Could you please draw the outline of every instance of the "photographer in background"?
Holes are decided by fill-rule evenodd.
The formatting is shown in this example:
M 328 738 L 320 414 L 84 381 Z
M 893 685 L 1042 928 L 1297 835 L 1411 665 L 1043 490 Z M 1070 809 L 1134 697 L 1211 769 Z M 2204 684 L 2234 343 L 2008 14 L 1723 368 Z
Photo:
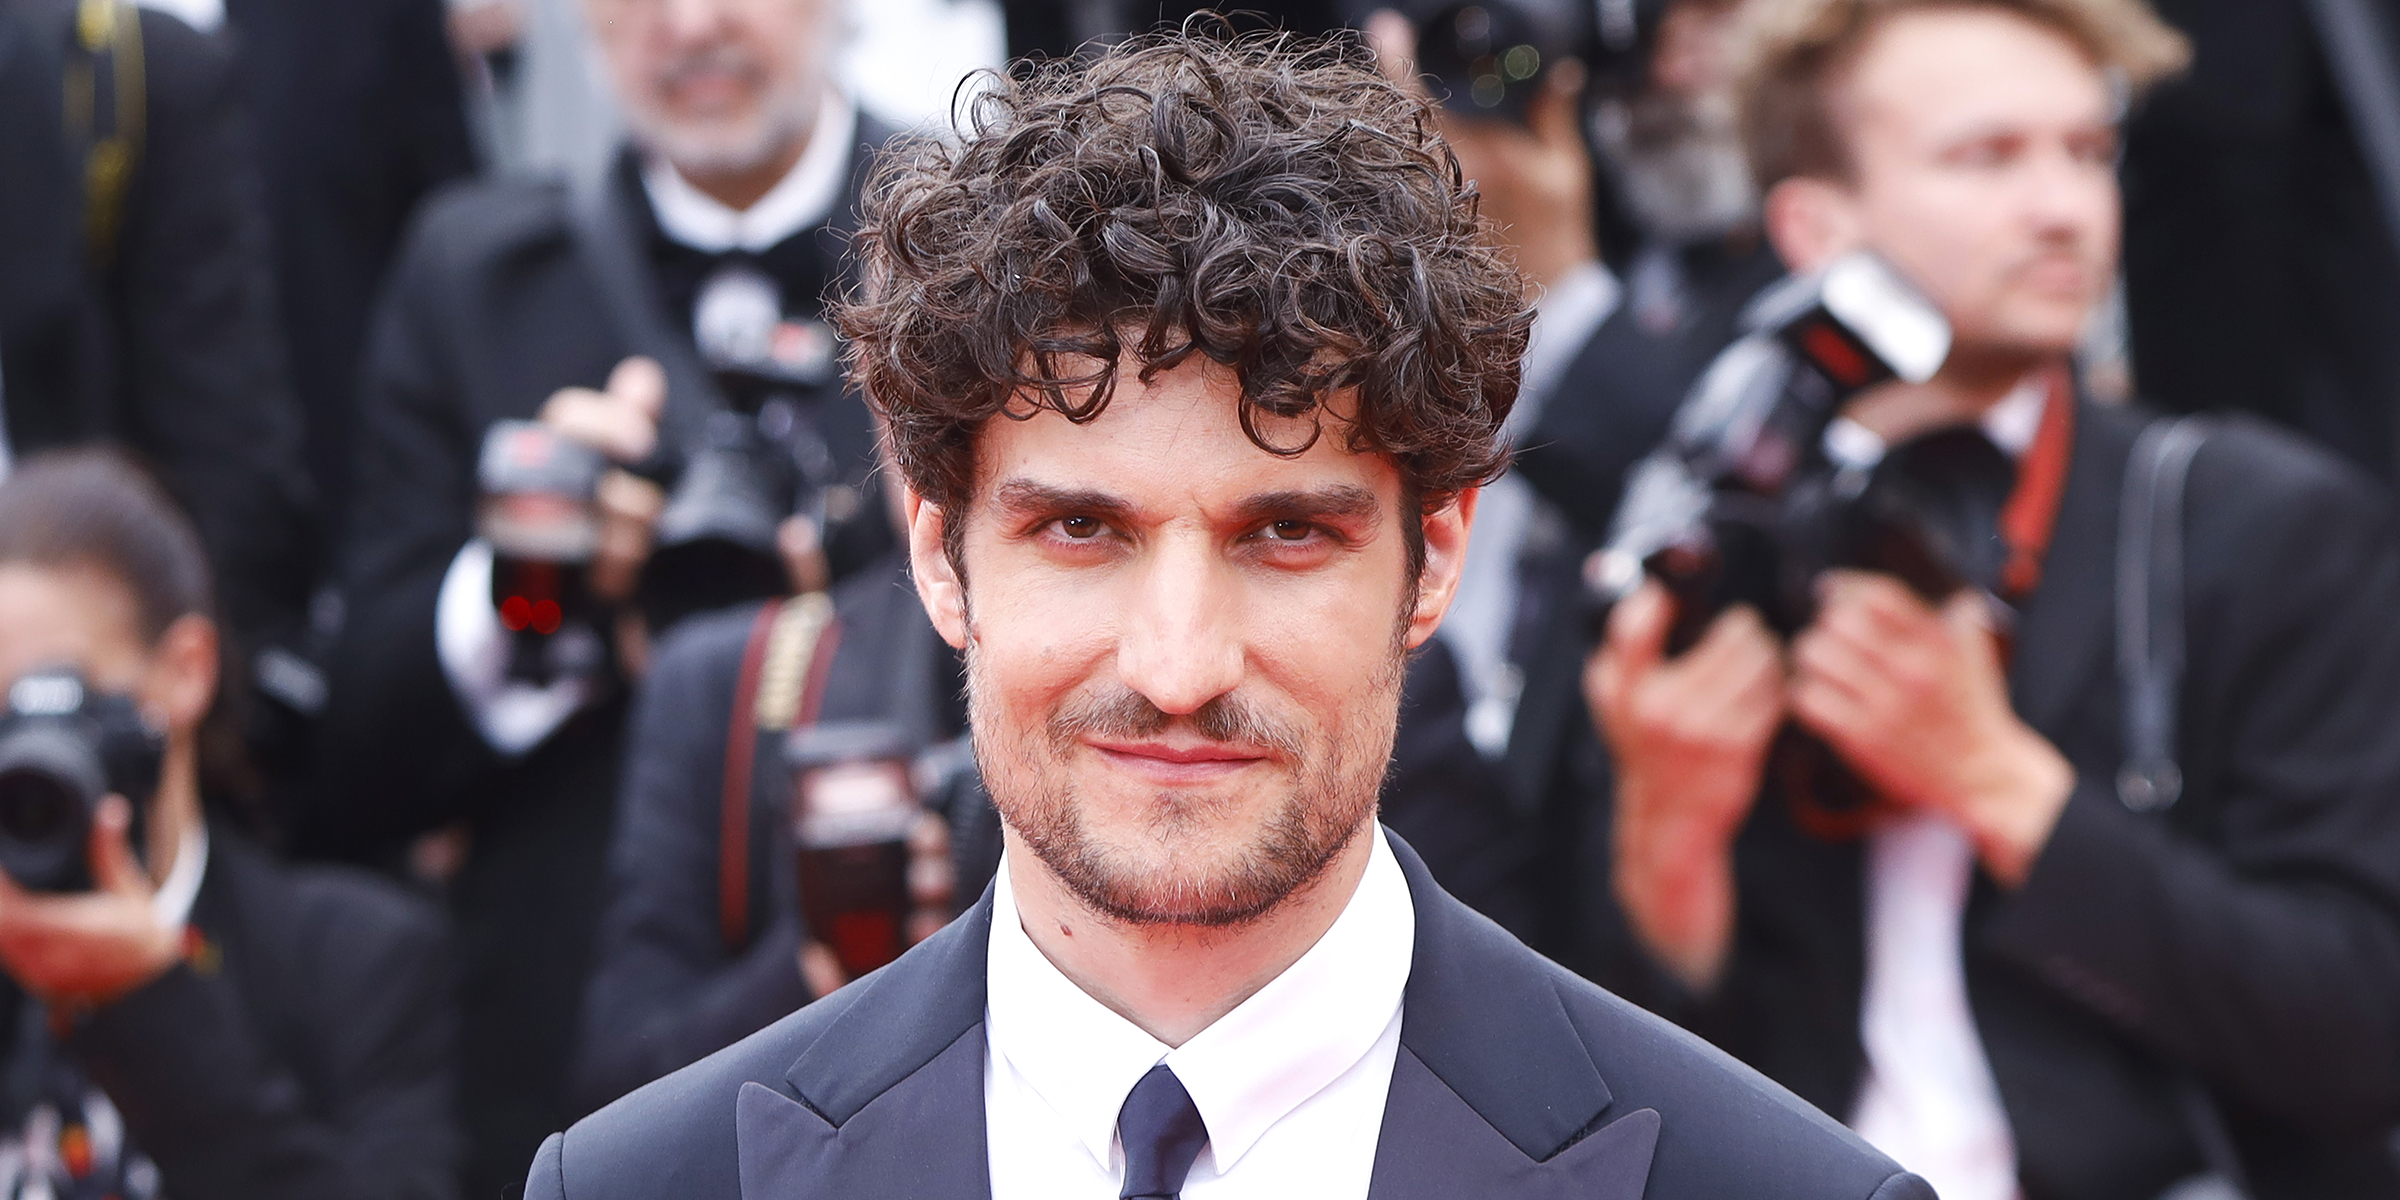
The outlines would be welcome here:
M 572 183 L 497 181 L 449 192 L 428 205 L 394 273 L 367 357 L 345 574 L 348 621 L 327 722 L 328 804 L 300 823 L 305 850 L 385 858 L 423 831 L 464 821 L 469 842 L 451 890 L 462 939 L 464 1107 L 472 1139 L 469 1190 L 487 1195 L 516 1180 L 542 1134 L 573 1118 L 565 1086 L 601 895 L 629 680 L 639 675 L 649 636 L 683 614 L 790 590 L 777 550 L 790 550 L 803 576 L 843 575 L 891 543 L 869 480 L 873 439 L 864 406 L 844 390 L 819 298 L 840 283 L 842 239 L 871 147 L 884 136 L 831 82 L 838 8 L 829 0 L 588 0 L 590 22 L 635 134 L 606 177 Z M 701 558 L 664 568 L 658 556 L 689 549 Z M 740 546 L 721 536 L 731 521 L 752 539 Z
M 2400 551 L 2384 494 L 2322 453 L 2249 422 L 2173 427 L 2078 399 L 2068 354 L 2114 275 L 2120 219 L 2114 162 L 2121 95 L 2178 67 L 2184 44 L 2134 0 L 1766 0 L 1750 11 L 1741 111 L 1772 240 L 1797 271 L 1870 250 L 1927 295 L 1953 328 L 1949 357 L 1928 383 L 1864 392 L 1825 436 L 1824 456 L 1862 474 L 1936 436 L 1963 439 L 2016 466 L 2003 514 L 1983 535 L 2006 549 L 1999 600 L 1970 588 L 1938 607 L 1892 576 L 1835 571 L 1816 580 L 1814 614 L 1786 644 L 1748 607 L 1728 610 L 1687 650 L 1669 652 L 1673 603 L 1652 583 L 1619 605 L 1587 674 L 1587 697 L 1614 759 L 1617 786 L 1582 829 L 1581 938 L 1561 951 L 1571 966 L 1705 1035 L 1851 1125 L 1951 1200 L 2096 1200 L 2154 1196 L 2206 1174 L 2262 1199 L 2390 1196 L 2400 1184 L 2382 1135 L 2400 1115 L 2400 655 Z M 1767 766 L 1779 729 L 1819 739 L 1872 797 L 1839 822 Z
M 216 699 L 218 657 L 208 571 L 192 527 L 139 471 L 108 454 L 77 451 L 32 458 L 0 488 L 0 868 L 0 1117 L 10 1152 L 0 1162 L 0 1196 L 209 1200 L 436 1200 L 456 1196 L 457 1141 L 451 1122 L 450 1005 L 438 917 L 386 884 L 337 870 L 285 868 L 204 809 L 201 728 Z

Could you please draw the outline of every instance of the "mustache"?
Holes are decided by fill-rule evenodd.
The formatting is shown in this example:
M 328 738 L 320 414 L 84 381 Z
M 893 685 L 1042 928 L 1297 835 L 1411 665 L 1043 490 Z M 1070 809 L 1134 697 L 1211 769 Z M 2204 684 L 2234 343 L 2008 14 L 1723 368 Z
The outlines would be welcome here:
M 1268 751 L 1287 759 L 1298 758 L 1307 747 L 1300 731 L 1233 693 L 1217 696 L 1186 717 L 1167 714 L 1138 693 L 1121 685 L 1075 699 L 1060 708 L 1048 724 L 1056 744 L 1065 746 L 1084 739 L 1129 740 L 1153 737 L 1181 723 L 1206 740 Z
M 756 75 L 764 69 L 756 56 L 734 44 L 713 44 L 680 54 L 660 65 L 654 76 L 656 84 L 668 88 L 680 87 L 698 76 L 714 74 Z

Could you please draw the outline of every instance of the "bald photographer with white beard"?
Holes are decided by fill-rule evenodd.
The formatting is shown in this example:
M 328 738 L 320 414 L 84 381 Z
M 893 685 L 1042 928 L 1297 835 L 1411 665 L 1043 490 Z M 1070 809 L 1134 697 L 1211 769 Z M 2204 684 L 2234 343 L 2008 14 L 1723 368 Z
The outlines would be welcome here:
M 840 247 L 871 148 L 886 136 L 833 83 L 839 9 L 829 0 L 587 0 L 589 23 L 633 134 L 614 166 L 599 180 L 484 182 L 445 194 L 424 211 L 390 282 L 368 352 L 360 405 L 356 490 L 343 559 L 348 616 L 328 721 L 331 801 L 301 822 L 300 844 L 319 854 L 392 860 L 428 829 L 461 831 L 466 852 L 449 884 L 461 929 L 463 1110 L 473 1141 L 468 1192 L 490 1196 L 515 1179 L 540 1136 L 573 1116 L 564 1087 L 601 893 L 629 681 L 638 676 L 651 632 L 706 606 L 824 582 L 890 544 L 878 503 L 865 488 L 873 444 L 865 409 L 842 388 L 820 299 L 841 282 Z M 729 434 L 807 462 L 812 490 L 783 510 L 782 533 L 805 579 L 729 577 L 725 592 L 665 597 L 647 565 L 702 442 Z M 478 526 L 486 433 L 505 420 L 553 463 L 585 462 L 597 474 L 595 548 L 570 578 L 589 620 L 495 602 L 494 571 L 510 564 Z M 525 629 L 538 635 L 539 672 L 524 670 Z

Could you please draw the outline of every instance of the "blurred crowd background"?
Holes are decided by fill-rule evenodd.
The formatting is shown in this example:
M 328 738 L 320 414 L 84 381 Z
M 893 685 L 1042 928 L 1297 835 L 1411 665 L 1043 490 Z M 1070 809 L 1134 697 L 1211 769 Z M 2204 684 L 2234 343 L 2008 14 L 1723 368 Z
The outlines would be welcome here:
M 824 300 L 847 284 L 843 247 L 876 146 L 908 130 L 950 130 L 994 70 L 1185 19 L 1202 6 L 1091 0 L 0 0 L 0 682 L 80 677 L 81 693 L 12 685 L 0 724 L 0 864 L 35 895 L 0 887 L 0 1197 L 500 1197 L 548 1132 L 843 985 L 975 898 L 999 858 L 999 828 L 966 751 L 957 661 L 914 608 L 867 411 L 845 384 Z M 1413 661 L 1385 816 L 1454 892 L 1564 964 L 1703 1032 L 1844 1120 L 1896 1075 L 1866 1007 L 1865 850 L 1853 835 L 1827 871 L 1794 865 L 1773 905 L 1814 919 L 1744 921 L 1731 967 L 1686 972 L 1623 907 L 1611 729 L 1594 712 L 1592 575 L 1632 476 L 1785 264 L 1767 232 L 1734 71 L 1751 0 L 1297 0 L 1208 25 L 1340 37 L 1439 101 L 1440 125 L 1539 299 L 1507 475 L 1484 492 L 1466 585 L 1434 646 Z M 2003 1100 L 2004 1184 L 1979 1191 L 1977 1107 L 1937 1099 L 1905 1142 L 1974 1197 L 2400 1196 L 2400 840 L 2400 710 L 2367 684 L 2283 697 L 2273 670 L 2191 652 L 2196 687 L 2282 696 L 2271 713 L 2212 726 L 2188 790 L 2290 802 L 2156 835 L 2201 847 L 2161 892 L 2092 886 L 2084 923 L 2126 931 L 2101 957 L 2143 961 L 2196 1012 L 2165 1012 L 2087 975 L 2010 976 L 2005 951 L 1957 950 L 1991 1062 L 1965 1086 Z M 2112 73 L 2122 132 L 2106 149 L 2122 200 L 2122 259 L 2071 353 L 2076 392 L 2101 409 L 2239 415 L 2329 479 L 2307 521 L 2259 518 L 2275 538 L 2348 547 L 2357 575 L 2322 584 L 2261 543 L 2191 567 L 2254 579 L 2268 633 L 2193 627 L 2276 654 L 2382 669 L 2396 630 L 2387 487 L 2400 463 L 2400 16 L 2389 0 L 2156 0 L 2189 62 L 2146 93 Z M 151 748 L 88 787 L 27 740 L 66 712 Z M 2225 943 L 2331 948 L 2189 965 L 2212 929 Z M 1973 931 L 1999 901 L 1988 877 L 1948 900 Z M 86 838 L 129 844 L 153 870 L 83 861 Z M 25 876 L 59 837 L 76 849 L 45 883 Z M 2103 588 L 2085 616 L 2102 638 L 2113 616 Z

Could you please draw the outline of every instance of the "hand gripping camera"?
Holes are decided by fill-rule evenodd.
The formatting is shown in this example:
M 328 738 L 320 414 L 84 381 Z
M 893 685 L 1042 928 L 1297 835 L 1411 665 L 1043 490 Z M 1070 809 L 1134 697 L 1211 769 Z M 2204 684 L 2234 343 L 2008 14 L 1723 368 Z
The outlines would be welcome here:
M 1725 608 L 1751 604 L 1773 630 L 1787 637 L 1806 627 L 1815 615 L 1815 581 L 1825 570 L 1848 567 L 1893 575 L 1933 602 L 1969 587 L 1994 592 L 2009 557 L 1999 521 L 2015 483 L 2016 465 L 1977 429 L 1942 429 L 1888 449 L 1870 466 L 1839 463 L 1825 449 L 1827 431 L 1850 399 L 1883 383 L 1932 379 L 1948 355 L 1952 333 L 1938 309 L 1883 262 L 1861 252 L 1770 288 L 1744 317 L 1745 335 L 1722 352 L 1685 400 L 1664 447 L 1636 466 L 1608 544 L 1586 564 L 1585 580 L 1597 618 L 1647 576 L 1660 580 L 1676 601 L 1668 651 L 1687 650 Z M 1789 728 L 1781 734 L 1770 766 L 1805 829 L 1832 838 L 1857 832 L 1870 796 L 1821 743 Z
M 20 677 L 9 689 L 0 712 L 0 867 L 20 886 L 35 892 L 71 892 L 91 889 L 88 849 L 98 802 L 111 793 L 123 795 L 133 806 L 132 845 L 140 852 L 142 816 L 157 786 L 163 757 L 164 737 L 144 720 L 130 697 L 97 692 L 73 669 L 38 670 Z

